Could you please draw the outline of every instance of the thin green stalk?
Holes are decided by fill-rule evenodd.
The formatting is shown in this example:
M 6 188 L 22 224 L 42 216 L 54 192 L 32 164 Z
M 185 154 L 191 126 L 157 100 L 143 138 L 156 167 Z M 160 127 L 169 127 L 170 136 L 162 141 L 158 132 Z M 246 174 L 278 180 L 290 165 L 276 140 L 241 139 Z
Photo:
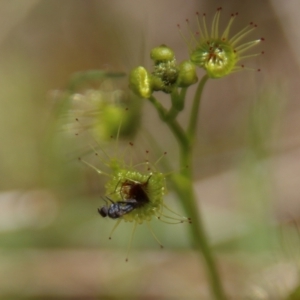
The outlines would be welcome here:
M 188 125 L 187 134 L 188 136 L 192 141 L 195 137 L 197 125 L 197 123 L 199 112 L 200 102 L 203 89 L 209 77 L 206 75 L 204 75 L 199 83 L 195 94 L 193 103 L 191 111 L 189 126 Z
M 177 116 L 184 108 L 184 102 L 187 90 L 187 88 L 181 88 L 181 90 L 179 94 L 178 91 L 175 87 L 171 94 L 171 97 L 172 105 L 170 109 L 167 114 L 166 118 L 170 120 L 174 120 Z
M 173 133 L 177 140 L 180 145 L 186 145 L 188 144 L 188 140 L 186 135 L 184 131 L 180 125 L 177 121 L 173 119 L 169 120 L 167 117 L 167 110 L 158 102 L 154 96 L 151 96 L 149 99 L 150 101 L 154 106 L 158 112 L 160 117 L 163 121 L 167 123 L 170 129 Z
M 206 74 L 199 83 L 195 94 L 191 112 L 189 125 L 186 133 L 174 119 L 167 118 L 167 112 L 157 100 L 153 96 L 149 99 L 153 105 L 154 105 L 162 119 L 169 127 L 175 136 L 180 147 L 180 161 L 181 171 L 177 174 L 173 175 L 173 183 L 175 191 L 181 200 L 188 217 L 192 218 L 191 234 L 192 232 L 193 245 L 203 256 L 205 261 L 212 294 L 216 300 L 222 300 L 226 299 L 211 248 L 209 246 L 208 239 L 205 232 L 201 215 L 199 211 L 196 198 L 193 187 L 193 172 L 192 165 L 193 146 L 195 138 L 199 111 L 200 102 L 204 86 L 208 79 Z
M 192 148 L 189 148 L 190 152 L 182 149 L 181 154 L 181 172 L 173 176 L 173 183 L 175 191 L 181 200 L 184 209 L 188 217 L 190 217 L 192 221 L 191 232 L 193 241 L 193 245 L 203 256 L 212 294 L 216 300 L 222 300 L 226 299 L 222 286 L 213 254 L 208 242 L 208 238 L 206 235 L 201 213 L 198 207 L 198 202 L 193 188 L 192 167 Z M 188 165 L 191 167 L 186 168 L 184 167 Z

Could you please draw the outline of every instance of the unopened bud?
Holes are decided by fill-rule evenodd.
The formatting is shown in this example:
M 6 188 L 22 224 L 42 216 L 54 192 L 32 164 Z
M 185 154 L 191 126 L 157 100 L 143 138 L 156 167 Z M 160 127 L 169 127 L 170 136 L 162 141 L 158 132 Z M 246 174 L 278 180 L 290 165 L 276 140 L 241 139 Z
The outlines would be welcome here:
M 148 72 L 144 67 L 140 66 L 131 71 L 129 81 L 129 86 L 132 91 L 137 95 L 143 98 L 148 98 L 150 97 L 152 93 L 151 80 L 150 76 Z
M 187 87 L 197 82 L 198 80 L 198 78 L 196 72 L 196 68 L 195 64 L 188 60 L 184 61 L 179 65 L 179 73 L 177 81 L 177 85 L 180 87 Z
M 175 57 L 174 51 L 170 48 L 165 45 L 161 45 L 152 49 L 150 55 L 151 59 L 156 63 L 170 61 L 174 59 Z

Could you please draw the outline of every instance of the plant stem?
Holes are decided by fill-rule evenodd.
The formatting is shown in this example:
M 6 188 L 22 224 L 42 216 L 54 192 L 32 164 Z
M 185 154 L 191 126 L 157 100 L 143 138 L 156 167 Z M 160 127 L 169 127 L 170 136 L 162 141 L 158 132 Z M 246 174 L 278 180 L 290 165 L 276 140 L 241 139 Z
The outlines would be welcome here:
M 192 144 L 196 133 L 197 123 L 199 112 L 200 102 L 203 89 L 209 77 L 206 75 L 204 75 L 199 83 L 195 94 L 193 103 L 191 111 L 189 126 L 188 125 L 187 133 L 188 137 L 192 140 Z
M 209 246 L 208 239 L 205 232 L 201 214 L 200 214 L 196 198 L 193 187 L 193 165 L 192 161 L 193 153 L 193 149 L 196 133 L 200 102 L 202 94 L 205 84 L 209 77 L 205 74 L 199 83 L 195 94 L 191 112 L 189 125 L 186 134 L 177 121 L 173 119 L 167 118 L 167 111 L 153 96 L 149 99 L 157 110 L 161 118 L 170 128 L 177 140 L 180 148 L 180 172 L 172 176 L 174 189 L 182 203 L 188 217 L 192 218 L 191 234 L 192 232 L 193 245 L 203 256 L 205 261 L 212 294 L 216 300 L 222 300 L 226 299 L 211 248 Z
M 192 151 L 186 151 L 186 148 L 182 148 L 181 155 L 181 167 L 182 171 L 172 177 L 175 191 L 181 200 L 184 209 L 188 217 L 190 217 L 192 221 L 191 232 L 193 241 L 193 245 L 203 256 L 206 265 L 206 269 L 212 294 L 214 295 L 214 299 L 218 300 L 222 300 L 226 299 L 222 286 L 221 281 L 213 255 L 212 251 L 209 245 L 207 236 L 206 235 L 201 214 L 198 207 L 198 202 L 194 192 L 193 186 L 192 169 L 191 167 L 186 168 L 185 166 L 192 166 Z
M 154 106 L 158 112 L 159 115 L 162 120 L 167 123 L 170 129 L 173 133 L 175 137 L 180 145 L 186 145 L 188 144 L 188 140 L 186 135 L 184 131 L 180 125 L 176 120 L 172 119 L 168 119 L 168 114 L 166 109 L 158 102 L 154 96 L 151 96 L 149 99 L 150 101 Z
M 213 255 L 212 251 L 209 245 L 208 238 L 206 235 L 201 214 L 198 207 L 198 202 L 193 189 L 193 160 L 192 162 L 194 144 L 197 127 L 197 123 L 199 116 L 199 110 L 202 93 L 205 85 L 209 77 L 204 75 L 198 85 L 195 94 L 191 111 L 189 125 L 187 129 L 187 134 L 189 142 L 188 147 L 181 144 L 180 160 L 181 170 L 179 177 L 183 184 L 175 184 L 178 196 L 182 199 L 183 206 L 189 217 L 191 217 L 193 223 L 192 230 L 193 241 L 195 248 L 201 252 L 206 263 L 206 268 L 210 283 L 211 291 L 216 300 L 223 300 L 226 298 L 222 287 L 221 281 Z

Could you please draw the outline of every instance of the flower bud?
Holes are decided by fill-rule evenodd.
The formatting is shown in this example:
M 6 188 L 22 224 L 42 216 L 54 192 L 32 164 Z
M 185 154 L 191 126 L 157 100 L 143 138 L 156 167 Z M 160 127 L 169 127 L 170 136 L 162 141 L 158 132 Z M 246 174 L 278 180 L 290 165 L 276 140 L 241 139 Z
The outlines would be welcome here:
M 137 95 L 143 98 L 148 98 L 151 96 L 152 92 L 151 81 L 150 76 L 148 72 L 144 67 L 140 66 L 131 71 L 129 79 L 129 86 L 132 91 Z
M 152 73 L 151 78 L 151 83 L 153 91 L 160 91 L 164 90 L 165 86 L 164 82 L 163 81 L 160 77 L 154 76 Z
M 188 61 L 183 61 L 179 66 L 179 73 L 178 77 L 177 82 L 178 87 L 187 87 L 197 82 L 198 78 L 196 72 L 196 66 L 191 61 L 187 60 Z
M 173 60 L 175 57 L 174 51 L 170 48 L 165 45 L 161 45 L 161 46 L 153 48 L 151 51 L 150 56 L 152 60 L 156 63 L 162 62 L 169 61 Z
M 152 73 L 152 86 L 154 90 L 160 90 L 166 93 L 171 93 L 173 88 L 176 83 L 178 76 L 178 69 L 175 58 L 174 59 L 170 61 L 160 62 L 155 65 L 154 70 Z

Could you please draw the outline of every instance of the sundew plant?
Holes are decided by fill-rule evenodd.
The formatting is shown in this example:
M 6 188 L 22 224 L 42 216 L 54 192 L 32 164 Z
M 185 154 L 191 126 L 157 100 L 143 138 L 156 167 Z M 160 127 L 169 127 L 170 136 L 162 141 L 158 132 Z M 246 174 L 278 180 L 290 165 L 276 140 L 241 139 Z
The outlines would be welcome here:
M 167 223 L 187 222 L 191 233 L 191 244 L 204 260 L 212 297 L 216 299 L 226 299 L 217 266 L 203 226 L 202 216 L 197 204 L 197 200 L 193 187 L 193 154 L 199 118 L 199 110 L 203 91 L 207 82 L 213 80 L 213 84 L 218 85 L 216 80 L 237 72 L 252 71 L 257 71 L 246 66 L 247 59 L 253 58 L 263 53 L 256 47 L 265 39 L 258 37 L 252 41 L 248 36 L 257 29 L 257 24 L 251 23 L 237 31 L 233 23 L 238 14 L 232 14 L 224 28 L 220 27 L 221 8 L 218 8 L 214 16 L 208 21 L 206 15 L 196 14 L 195 23 L 186 20 L 185 26 L 178 25 L 181 38 L 186 45 L 188 54 L 185 60 L 181 62 L 177 62 L 175 54 L 170 45 L 161 44 L 150 50 L 150 57 L 153 62 L 153 66 L 150 70 L 142 66 L 138 66 L 131 70 L 128 80 L 130 90 L 136 95 L 135 106 L 124 102 L 119 94 L 106 94 L 106 97 L 113 97 L 114 101 L 109 101 L 102 95 L 84 96 L 84 101 L 88 103 L 88 110 L 82 107 L 77 107 L 77 115 L 76 120 L 82 128 L 87 128 L 99 133 L 96 138 L 106 138 L 113 135 L 119 137 L 128 132 L 133 124 L 130 120 L 138 117 L 134 106 L 139 107 L 142 101 L 149 101 L 157 112 L 161 121 L 161 126 L 167 126 L 176 140 L 179 151 L 179 171 L 174 171 L 169 176 L 172 183 L 171 187 L 177 195 L 184 210 L 185 217 L 180 216 L 164 203 L 164 197 L 166 193 L 166 175 L 158 170 L 158 166 L 143 163 L 142 168 L 124 162 L 123 158 L 113 157 L 108 158 L 105 164 L 105 170 L 97 167 L 82 159 L 86 163 L 96 170 L 100 175 L 107 176 L 105 204 L 99 208 L 100 215 L 114 219 L 113 231 L 122 221 L 133 222 L 132 238 L 137 224 L 146 223 L 156 239 L 157 239 L 151 228 L 150 222 L 153 217 L 162 220 L 161 227 Z M 166 108 L 159 99 L 160 93 L 168 94 L 170 99 L 170 108 Z M 99 72 L 90 74 L 91 78 L 95 75 L 110 77 L 120 77 L 124 74 Z M 188 114 L 188 124 L 180 124 L 177 118 L 180 113 Z M 192 99 L 188 99 L 187 92 L 191 85 L 198 85 Z M 186 101 L 192 102 L 192 107 L 189 112 L 185 108 Z M 73 98 L 73 84 L 70 89 Z M 97 128 L 101 128 L 101 137 Z M 200 80 L 197 74 L 202 74 Z M 130 105 L 129 111 L 125 110 Z

